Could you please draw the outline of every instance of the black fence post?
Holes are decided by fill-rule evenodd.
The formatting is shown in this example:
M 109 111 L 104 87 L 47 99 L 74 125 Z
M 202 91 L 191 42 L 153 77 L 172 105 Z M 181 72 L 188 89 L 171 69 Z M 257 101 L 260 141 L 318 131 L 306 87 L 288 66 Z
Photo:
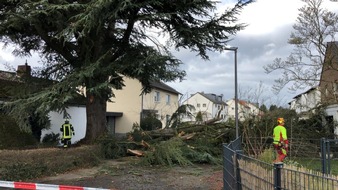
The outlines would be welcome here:
M 229 145 L 223 144 L 223 184 L 223 190 L 234 189 L 236 188 L 236 179 L 234 167 L 234 162 L 233 160 L 235 156 L 235 151 L 233 151 L 230 143 Z
M 326 170 L 327 174 L 330 174 L 331 173 L 330 168 L 331 168 L 330 159 L 331 159 L 330 156 L 331 156 L 330 149 L 330 141 L 327 141 L 326 144 L 326 153 L 325 158 L 327 165 L 326 163 L 327 168 Z
M 235 167 L 236 183 L 236 189 L 238 190 L 242 190 L 242 185 L 241 180 L 240 169 L 239 162 L 238 162 L 241 158 L 241 154 L 243 154 L 243 151 L 241 150 L 236 150 L 235 153 L 234 165 Z
M 323 174 L 327 174 L 326 158 L 326 142 L 325 138 L 321 138 L 321 156 L 322 168 L 322 172 Z
M 282 175 L 281 174 L 281 170 L 283 167 L 283 163 L 281 162 L 279 163 L 274 163 L 274 189 L 276 190 L 280 190 L 282 189 L 281 184 L 281 179 Z

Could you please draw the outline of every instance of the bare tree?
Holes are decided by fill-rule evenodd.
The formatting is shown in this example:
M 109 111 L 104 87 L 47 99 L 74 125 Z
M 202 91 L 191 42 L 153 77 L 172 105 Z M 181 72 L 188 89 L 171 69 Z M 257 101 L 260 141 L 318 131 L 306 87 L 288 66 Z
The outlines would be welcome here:
M 266 86 L 265 87 L 262 81 L 260 81 L 258 85 L 256 87 L 252 88 L 245 88 L 245 89 L 240 87 L 239 90 L 239 99 L 244 100 L 260 105 L 267 104 L 267 102 L 270 98 L 268 94 L 266 93 L 268 90 Z
M 293 28 L 295 31 L 291 33 L 288 43 L 295 46 L 293 52 L 284 60 L 281 58 L 276 58 L 273 63 L 263 67 L 268 75 L 276 70 L 283 74 L 276 80 L 273 86 L 273 90 L 277 93 L 284 88 L 287 84 L 291 84 L 289 90 L 294 91 L 298 89 L 302 89 L 318 85 L 323 64 L 326 47 L 326 42 L 334 41 L 338 30 L 338 16 L 334 13 L 322 8 L 322 0 L 302 0 L 307 4 L 299 9 L 299 14 Z

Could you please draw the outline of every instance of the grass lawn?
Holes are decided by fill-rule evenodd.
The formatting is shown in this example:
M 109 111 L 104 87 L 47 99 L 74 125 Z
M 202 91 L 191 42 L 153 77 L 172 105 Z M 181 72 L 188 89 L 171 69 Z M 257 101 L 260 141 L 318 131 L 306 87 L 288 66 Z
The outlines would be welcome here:
M 302 166 L 309 169 L 316 171 L 322 172 L 322 160 L 319 158 L 291 158 L 289 159 L 295 161 L 298 163 Z M 330 159 L 330 171 L 332 175 L 338 175 L 338 160 L 336 159 Z

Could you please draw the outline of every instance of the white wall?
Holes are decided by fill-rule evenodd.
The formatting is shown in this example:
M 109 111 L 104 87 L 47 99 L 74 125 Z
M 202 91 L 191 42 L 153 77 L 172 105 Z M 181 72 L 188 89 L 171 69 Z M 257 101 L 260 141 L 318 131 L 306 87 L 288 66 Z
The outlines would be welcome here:
M 120 90 L 114 90 L 113 92 L 116 97 L 112 97 L 110 102 L 107 102 L 107 112 L 123 112 L 123 117 L 117 117 L 115 121 L 116 121 L 115 126 L 115 134 L 123 134 L 127 133 L 131 131 L 134 123 L 140 123 L 141 109 L 141 105 L 142 97 L 140 96 L 142 85 L 138 80 L 126 77 L 124 77 L 125 87 Z
M 320 92 L 317 88 L 312 88 L 306 92 L 299 95 L 291 101 L 290 109 L 292 109 L 296 111 L 296 113 L 303 113 L 307 112 L 312 109 L 318 106 L 318 105 L 321 101 L 321 97 Z
M 140 98 L 143 98 L 143 110 L 156 110 L 157 112 L 157 119 L 159 119 L 160 120 L 162 124 L 162 128 L 166 127 L 168 120 L 167 121 L 167 116 L 171 117 L 173 113 L 177 110 L 178 106 L 178 95 L 170 92 L 165 91 L 161 89 L 155 88 L 153 88 L 151 92 L 147 94 L 145 94 Z M 160 97 L 159 101 L 154 101 L 155 92 L 159 92 Z M 170 101 L 168 103 L 167 100 L 167 95 L 171 96 L 170 97 Z
M 86 107 L 84 106 L 72 106 L 67 109 L 67 111 L 71 117 L 69 120 L 72 125 L 73 125 L 75 134 L 72 138 L 71 140 L 72 144 L 73 144 L 78 141 L 85 137 L 86 129 Z M 49 112 L 49 117 L 51 121 L 51 128 L 48 130 L 42 130 L 41 140 L 47 134 L 53 133 L 57 134 L 61 134 L 60 135 L 61 138 L 62 136 L 60 129 L 61 126 L 64 122 L 63 114 L 62 114 L 55 112 Z
M 224 105 L 218 104 L 216 104 L 201 94 L 199 93 L 197 93 L 191 96 L 181 104 L 185 105 L 188 104 L 195 106 L 195 110 L 191 110 L 192 113 L 195 117 L 192 117 L 192 118 L 184 116 L 181 121 L 185 122 L 190 121 L 196 121 L 196 117 L 196 116 L 198 112 L 202 112 L 204 114 L 203 117 L 203 121 L 206 121 L 216 117 L 219 111 L 219 110 L 218 106 L 222 106 Z M 222 111 L 221 112 L 221 118 L 223 114 L 224 119 L 221 121 L 225 121 L 227 120 L 228 110 L 228 106 L 224 106 L 224 107 Z M 198 103 L 200 106 L 199 108 L 197 105 Z M 205 107 L 203 106 L 205 103 Z
M 239 121 L 243 121 L 248 118 L 255 116 L 259 116 L 261 112 L 257 106 L 249 102 L 244 101 L 242 100 L 238 100 L 238 117 Z M 235 101 L 236 100 L 232 99 L 226 102 L 228 106 L 228 112 L 229 118 L 235 119 Z
M 328 116 L 333 116 L 333 119 L 336 125 L 337 121 L 338 123 L 338 104 L 333 104 L 335 105 L 331 105 L 326 108 L 325 111 Z M 336 135 L 338 135 L 338 126 L 335 125 L 334 129 L 335 136 Z

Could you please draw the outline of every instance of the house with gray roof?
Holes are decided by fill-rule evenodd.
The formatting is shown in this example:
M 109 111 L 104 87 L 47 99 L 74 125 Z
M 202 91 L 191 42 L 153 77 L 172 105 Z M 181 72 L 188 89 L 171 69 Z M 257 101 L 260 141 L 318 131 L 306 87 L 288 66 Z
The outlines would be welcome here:
M 228 111 L 227 105 L 224 101 L 223 99 L 223 95 L 218 95 L 211 93 L 198 92 L 194 94 L 193 94 L 186 100 L 182 103 L 183 105 L 188 104 L 195 106 L 195 110 L 192 110 L 193 117 L 190 117 L 186 116 L 182 118 L 182 121 L 187 122 L 196 122 L 196 117 L 199 112 L 202 114 L 202 122 L 205 122 L 209 120 L 217 118 L 218 120 L 222 121 L 226 121 L 227 119 L 227 109 Z

